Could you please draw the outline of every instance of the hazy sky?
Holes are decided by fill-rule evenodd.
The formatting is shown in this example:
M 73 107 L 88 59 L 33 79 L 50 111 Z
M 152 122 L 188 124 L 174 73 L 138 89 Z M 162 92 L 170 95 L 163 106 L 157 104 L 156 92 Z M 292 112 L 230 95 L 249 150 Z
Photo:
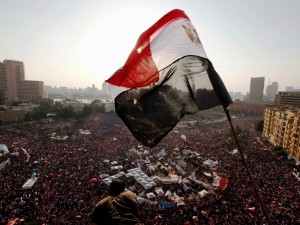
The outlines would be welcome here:
M 265 86 L 270 82 L 279 82 L 279 90 L 285 90 L 286 85 L 300 88 L 300 0 L 210 0 L 65 0 L 0 0 L 0 61 L 7 59 L 23 61 L 25 66 L 25 75 L 27 80 L 41 80 L 47 85 L 55 86 L 80 87 L 84 88 L 93 84 L 100 89 L 103 81 L 111 76 L 117 69 L 123 65 L 141 33 L 169 11 L 176 8 L 184 10 L 191 20 L 197 32 L 209 58 L 220 75 L 229 91 L 240 91 L 245 94 L 249 90 L 251 77 L 265 77 Z

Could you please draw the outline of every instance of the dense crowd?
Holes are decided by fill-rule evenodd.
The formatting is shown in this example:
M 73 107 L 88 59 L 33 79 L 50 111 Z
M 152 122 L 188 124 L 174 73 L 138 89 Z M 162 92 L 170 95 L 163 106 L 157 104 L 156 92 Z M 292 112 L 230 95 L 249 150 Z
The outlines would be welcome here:
M 55 224 L 87 224 L 91 213 L 96 203 L 108 194 L 108 186 L 101 181 L 100 174 L 114 174 L 103 160 L 119 161 L 125 171 L 136 166 L 133 161 L 128 159 L 126 153 L 129 149 L 139 145 L 122 122 L 115 114 L 92 114 L 85 122 L 73 120 L 44 123 L 21 124 L 8 127 L 1 127 L 0 134 L 0 143 L 8 146 L 10 152 L 19 152 L 19 156 L 6 155 L 1 158 L 2 162 L 10 157 L 9 163 L 0 171 L 0 223 L 5 225 L 10 218 L 21 218 L 26 221 L 33 220 L 40 224 L 50 225 Z M 164 224 L 269 224 L 256 197 L 244 167 L 237 155 L 228 154 L 235 148 L 234 143 L 225 147 L 220 147 L 220 141 L 228 137 L 230 130 L 229 121 L 224 121 L 213 124 L 194 127 L 188 126 L 177 128 L 188 137 L 185 142 L 180 138 L 175 138 L 172 132 L 168 135 L 155 147 L 149 149 L 149 155 L 156 153 L 164 148 L 168 154 L 176 148 L 181 149 L 189 149 L 202 155 L 216 159 L 219 163 L 218 172 L 229 178 L 229 184 L 225 190 L 215 190 L 201 199 L 186 198 L 191 193 L 183 190 L 175 184 L 171 184 L 168 188 L 179 192 L 185 199 L 185 204 L 167 209 L 161 209 L 153 202 L 145 201 L 139 205 L 139 213 L 145 225 Z M 258 118 L 252 117 L 238 117 L 232 122 L 244 129 L 247 135 L 240 138 L 240 143 L 245 155 L 248 165 L 270 218 L 272 224 L 300 224 L 300 183 L 292 174 L 292 169 L 286 166 L 286 159 L 275 156 L 269 149 L 270 145 L 259 140 L 260 136 L 254 129 L 253 122 Z M 23 190 L 22 185 L 34 174 L 38 179 L 31 189 Z M 68 135 L 67 140 L 54 140 L 50 138 L 54 133 L 58 136 Z M 90 129 L 91 135 L 79 134 L 78 129 Z M 20 151 L 21 147 L 27 150 L 30 157 L 27 163 L 24 154 Z M 260 150 L 265 146 L 269 150 Z

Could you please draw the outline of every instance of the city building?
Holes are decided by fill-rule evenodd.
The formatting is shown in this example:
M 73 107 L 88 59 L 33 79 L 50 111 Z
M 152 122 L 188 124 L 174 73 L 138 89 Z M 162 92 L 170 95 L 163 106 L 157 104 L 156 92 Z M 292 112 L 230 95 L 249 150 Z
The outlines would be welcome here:
M 287 86 L 285 90 L 287 92 L 295 91 L 293 90 L 295 89 L 291 86 Z
M 277 96 L 276 94 L 275 105 L 278 106 L 291 106 L 300 107 L 300 92 L 278 92 Z
M 264 84 L 265 77 L 253 77 L 251 78 L 250 87 L 249 102 L 254 103 L 261 103 L 263 102 L 263 98 Z
M 276 100 L 275 99 L 276 95 L 278 91 L 278 82 L 272 82 L 272 84 L 266 86 L 266 96 L 270 99 Z
M 0 62 L 0 88 L 4 93 L 5 102 L 9 103 L 20 100 L 33 100 L 40 99 L 48 97 L 44 89 L 44 83 L 41 81 L 29 81 L 25 80 L 25 71 L 23 62 L 19 61 L 11 60 L 5 60 L 2 62 Z
M 0 87 L 4 92 L 5 100 L 10 102 L 18 100 L 17 93 L 17 82 L 25 78 L 24 66 L 23 62 L 10 60 L 5 60 L 2 62 L 0 62 Z
M 87 94 L 91 95 L 92 96 L 96 96 L 98 91 L 98 90 L 95 85 L 94 83 L 92 86 L 93 87 L 87 87 Z
M 299 88 L 295 88 L 292 86 L 287 86 L 285 90 L 287 92 L 300 92 L 300 88 L 298 87 Z
M 92 87 L 82 88 L 76 88 L 58 87 L 54 87 L 47 85 L 44 86 L 44 88 L 47 92 L 50 98 L 75 98 L 73 97 L 78 98 L 80 95 L 80 98 L 94 98 L 94 97 L 102 99 L 109 99 L 110 97 L 106 92 L 100 89 L 98 89 L 93 83 Z
M 115 103 L 113 102 L 106 102 L 104 103 L 105 111 L 106 112 L 115 112 Z
M 244 102 L 246 101 L 235 100 L 229 107 L 230 112 L 239 113 L 250 115 L 259 115 L 263 116 L 264 112 L 264 110 L 267 105 L 263 104 L 255 103 Z
M 65 108 L 72 107 L 75 113 L 77 113 L 82 112 L 82 111 L 84 107 L 84 103 L 81 102 L 73 99 L 65 99 L 57 103 L 63 108 Z
M 25 114 L 25 110 L 24 109 L 16 108 L 8 107 L 10 108 L 5 108 L 5 109 L 0 111 L 0 125 L 4 125 L 13 123 L 20 122 L 24 121 Z
M 229 92 L 230 96 L 232 99 L 233 100 L 243 100 L 243 94 L 240 92 Z
M 18 100 L 31 100 L 47 98 L 48 97 L 47 92 L 44 91 L 44 82 L 42 81 L 37 81 L 21 80 L 20 82 L 19 80 L 17 91 Z
M 263 137 L 268 138 L 269 142 L 276 146 L 281 146 L 288 154 L 290 158 L 294 158 L 299 164 L 300 156 L 300 139 L 299 135 L 300 131 L 300 108 L 284 107 L 266 107 L 264 114 L 264 120 Z

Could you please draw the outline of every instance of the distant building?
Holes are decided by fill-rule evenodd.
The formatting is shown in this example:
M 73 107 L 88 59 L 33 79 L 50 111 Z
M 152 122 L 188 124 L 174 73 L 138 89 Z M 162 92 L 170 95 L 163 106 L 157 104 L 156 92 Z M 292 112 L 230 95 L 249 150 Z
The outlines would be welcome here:
M 23 100 L 32 100 L 36 99 L 47 98 L 47 94 L 44 91 L 44 85 L 42 81 L 25 81 L 25 73 L 24 66 L 23 62 L 19 61 L 11 60 L 5 60 L 2 62 L 0 62 L 0 89 L 4 91 L 5 101 L 9 103 L 14 101 Z
M 238 100 L 235 100 L 229 107 L 230 111 L 234 112 L 235 113 L 241 113 L 249 115 L 260 115 L 262 116 L 264 112 L 264 110 L 266 106 L 265 104 L 253 103 L 246 102 Z
M 0 112 L 0 125 L 10 124 L 13 123 L 20 122 L 24 121 L 25 114 L 25 110 L 24 109 L 8 107 L 10 108 L 5 108 L 5 110 L 1 111 Z
M 300 92 L 278 92 L 277 96 L 276 94 L 275 105 L 278 106 L 289 106 L 300 107 Z
M 285 90 L 287 92 L 295 91 L 293 90 L 295 89 L 291 86 L 287 86 Z
M 92 87 L 87 87 L 87 94 L 94 96 L 96 96 L 98 91 L 98 90 L 95 86 L 95 84 L 93 84 Z
M 272 82 L 272 84 L 266 86 L 266 96 L 270 99 L 275 99 L 276 95 L 278 91 L 278 83 L 276 82 Z
M 290 158 L 294 158 L 299 164 L 300 156 L 300 139 L 299 135 L 300 131 L 300 112 L 299 108 L 277 107 L 269 107 L 265 109 L 264 116 L 264 121 L 263 136 L 267 138 L 272 144 L 276 146 L 281 146 L 285 150 L 286 150 Z
M 105 104 L 104 102 L 105 112 L 115 112 L 115 103 L 113 102 L 106 102 Z
M 243 94 L 240 92 L 229 92 L 230 96 L 232 99 L 233 100 L 238 100 L 236 99 L 243 100 Z
M 259 77 L 253 78 L 253 77 L 251 78 L 250 87 L 249 102 L 254 103 L 261 103 L 263 102 L 263 98 L 264 84 L 265 77 Z
M 0 62 L 0 89 L 4 90 L 4 93 L 6 101 L 10 101 L 10 102 L 18 100 L 17 91 L 17 84 L 20 80 L 24 80 L 25 78 L 24 66 L 23 62 L 10 60 L 5 60 L 2 62 Z
M 46 98 L 48 97 L 47 92 L 44 91 L 44 82 L 42 81 L 37 81 L 21 80 L 23 81 L 19 81 L 18 85 L 17 94 L 19 100 L 30 100 Z
M 60 104 L 62 108 L 66 108 L 71 107 L 73 108 L 74 112 L 79 113 L 77 112 L 82 112 L 82 111 L 84 107 L 84 103 L 81 102 L 76 100 L 70 99 L 66 99 L 59 102 L 59 104 Z

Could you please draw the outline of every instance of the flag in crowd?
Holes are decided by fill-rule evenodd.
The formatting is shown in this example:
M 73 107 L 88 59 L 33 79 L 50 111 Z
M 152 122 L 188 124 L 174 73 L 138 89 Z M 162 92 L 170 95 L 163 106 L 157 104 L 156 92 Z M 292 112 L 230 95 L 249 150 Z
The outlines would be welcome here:
M 25 156 L 26 163 L 27 162 L 28 162 L 30 158 L 30 156 L 27 150 L 22 147 L 20 147 L 21 150 Z
M 191 114 L 220 105 L 226 108 L 232 101 L 222 81 L 206 54 L 197 33 L 188 16 L 181 10 L 175 9 L 165 15 L 141 35 L 123 67 L 111 76 L 106 82 L 109 94 L 114 97 L 116 112 L 138 141 L 144 145 L 150 147 L 154 146 L 174 128 L 184 115 Z

